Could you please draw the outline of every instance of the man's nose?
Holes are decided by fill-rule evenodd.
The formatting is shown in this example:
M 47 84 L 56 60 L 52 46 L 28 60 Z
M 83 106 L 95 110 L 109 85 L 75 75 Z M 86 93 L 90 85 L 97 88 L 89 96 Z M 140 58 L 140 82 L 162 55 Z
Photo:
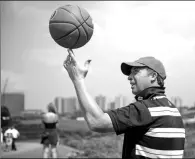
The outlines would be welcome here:
M 133 75 L 131 74 L 128 76 L 128 80 L 132 81 L 133 79 Z

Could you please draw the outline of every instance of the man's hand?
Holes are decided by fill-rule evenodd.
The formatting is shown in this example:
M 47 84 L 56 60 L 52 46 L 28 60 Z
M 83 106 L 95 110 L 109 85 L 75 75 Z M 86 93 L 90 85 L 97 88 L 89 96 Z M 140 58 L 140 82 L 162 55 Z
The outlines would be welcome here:
M 87 74 L 89 69 L 89 65 L 91 61 L 92 60 L 87 60 L 84 65 L 84 67 L 81 67 L 76 59 L 74 54 L 72 50 L 70 49 L 68 49 L 68 52 L 69 54 L 64 62 L 64 64 L 63 64 L 69 75 L 69 76 L 73 82 L 78 82 L 76 81 L 84 80 Z

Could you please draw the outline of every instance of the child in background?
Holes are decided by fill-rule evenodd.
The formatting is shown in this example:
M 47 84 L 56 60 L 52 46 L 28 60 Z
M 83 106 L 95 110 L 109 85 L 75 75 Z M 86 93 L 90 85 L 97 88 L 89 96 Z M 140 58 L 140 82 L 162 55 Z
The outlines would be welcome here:
M 15 150 L 17 150 L 16 145 L 15 143 L 17 138 L 18 138 L 20 134 L 18 130 L 12 125 L 11 127 L 6 130 L 4 136 L 5 134 L 6 139 L 6 143 L 8 147 L 11 142 L 11 150 L 17 151 Z

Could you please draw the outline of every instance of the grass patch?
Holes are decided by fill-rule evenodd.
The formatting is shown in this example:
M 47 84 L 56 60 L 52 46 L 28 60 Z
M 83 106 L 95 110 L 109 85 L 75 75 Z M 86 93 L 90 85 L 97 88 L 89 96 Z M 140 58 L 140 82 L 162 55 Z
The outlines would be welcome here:
M 76 156 L 77 158 L 81 157 L 88 158 L 120 158 L 122 154 L 123 135 L 119 136 L 117 136 L 113 133 L 104 134 L 100 133 L 91 132 L 88 127 L 85 121 L 67 120 L 61 120 L 59 126 L 59 132 L 61 139 L 61 144 L 67 145 L 82 151 L 84 151 L 84 153 L 83 154 L 79 154 Z M 17 125 L 17 129 L 20 131 L 21 135 L 20 139 L 26 140 L 33 139 L 40 139 L 41 132 L 43 131 L 43 127 L 41 125 L 41 121 L 35 120 L 37 121 L 29 121 L 21 122 Z M 184 158 L 195 158 L 195 129 L 194 125 L 190 125 L 186 127 L 186 141 L 185 145 Z

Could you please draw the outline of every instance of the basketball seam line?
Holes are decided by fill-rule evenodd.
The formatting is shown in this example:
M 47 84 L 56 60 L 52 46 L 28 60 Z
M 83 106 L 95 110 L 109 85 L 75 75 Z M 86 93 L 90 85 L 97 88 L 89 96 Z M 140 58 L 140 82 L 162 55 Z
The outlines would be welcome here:
M 80 31 L 78 30 L 79 35 L 78 36 L 77 40 L 76 41 L 72 46 L 71 48 L 70 46 L 70 50 L 72 47 L 73 49 L 76 44 L 77 44 L 80 37 Z
M 84 19 L 82 15 L 82 14 L 81 10 L 79 6 L 77 6 L 79 9 L 81 16 L 83 20 L 89 28 L 93 29 L 93 27 L 92 27 L 87 23 L 85 22 L 91 17 L 89 16 L 85 21 Z
M 49 23 L 51 24 L 49 25 L 56 24 L 60 23 L 58 24 L 62 23 L 67 24 L 71 24 L 75 26 L 76 27 L 77 27 L 74 23 L 68 22 L 66 22 L 60 21 L 61 22 L 57 21 L 53 21 Z M 80 25 L 79 24 L 79 26 L 80 26 Z
M 50 20 L 52 20 L 56 14 L 57 11 L 55 10 L 53 14 L 50 18 Z
M 49 24 L 62 23 L 68 23 L 74 25 L 76 27 L 77 27 L 74 23 L 61 21 L 60 22 L 55 20 L 51 20 Z M 89 19 L 89 16 L 86 20 L 86 21 L 85 21 L 81 24 L 80 22 L 81 25 L 78 26 L 80 27 L 83 23 L 84 23 L 88 24 L 85 22 Z M 93 28 L 88 25 L 89 28 L 93 29 Z
M 77 28 L 75 28 L 67 33 L 67 34 L 64 35 L 59 38 L 58 38 L 54 40 L 59 40 L 66 36 L 67 36 L 72 33 L 72 32 L 76 30 L 81 26 L 82 26 L 82 25 L 84 22 L 80 25 L 78 26 L 74 25 L 74 24 L 67 22 L 67 24 L 71 24 L 75 26 Z M 56 23 L 52 23 L 50 24 L 54 24 Z M 64 22 L 63 23 L 64 25 Z
M 70 31 L 66 34 L 54 40 L 59 40 L 64 37 L 69 35 L 71 33 L 77 29 L 79 29 L 77 28 L 81 26 L 79 26 L 77 27 L 76 25 L 68 22 L 55 22 L 54 20 L 54 23 L 50 23 L 50 25 L 55 24 L 61 24 L 59 23 L 66 24 L 71 24 L 76 27 L 74 29 Z
M 83 21 L 82 25 L 84 23 L 89 27 L 87 23 L 86 22 L 90 17 L 90 16 L 85 20 L 83 17 L 80 7 L 77 6 L 78 10 L 79 9 L 82 20 L 83 18 Z M 89 36 L 87 31 L 85 30 L 83 26 L 82 26 L 86 34 L 87 41 L 89 41 Z M 77 45 L 80 37 L 80 30 L 79 33 L 79 38 L 78 36 L 77 40 L 73 46 L 73 47 Z M 76 17 L 75 16 L 75 18 L 76 18 Z
M 64 8 L 60 8 L 66 11 L 71 15 L 73 16 L 71 17 L 74 17 L 80 24 L 80 26 L 82 26 L 82 27 L 85 32 L 85 33 L 87 37 L 86 31 L 83 26 L 81 25 L 86 22 L 85 21 L 85 19 L 83 23 L 81 23 L 80 22 L 75 15 L 75 14 L 69 11 Z M 90 16 L 86 19 L 87 21 Z
M 80 31 L 78 31 L 79 35 L 76 42 L 75 43 L 71 48 L 72 48 L 78 43 L 80 36 Z
M 85 21 L 82 15 L 80 8 L 77 6 L 77 7 L 79 10 L 81 17 L 83 19 L 84 23 Z M 83 26 L 83 28 L 85 31 L 87 38 L 87 42 L 88 40 L 88 33 L 87 32 L 84 28 Z M 88 19 L 90 16 L 87 18 Z
M 82 25 L 83 24 L 85 23 L 85 20 L 83 18 L 82 15 L 81 16 L 83 20 L 83 23 L 82 24 L 78 21 L 78 19 L 76 18 L 76 16 L 74 16 L 77 21 L 79 22 L 81 25 L 79 25 L 83 27 L 83 30 L 85 31 L 86 34 L 87 40 L 88 41 L 88 36 L 86 31 Z M 79 32 L 79 35 L 75 43 L 73 44 L 72 48 L 74 48 L 77 45 L 80 37 L 80 31 L 78 31 Z M 87 20 L 89 17 L 86 19 Z M 78 7 L 78 6 L 77 6 Z M 81 14 L 81 13 L 80 14 Z M 79 30 L 79 29 L 78 29 Z

